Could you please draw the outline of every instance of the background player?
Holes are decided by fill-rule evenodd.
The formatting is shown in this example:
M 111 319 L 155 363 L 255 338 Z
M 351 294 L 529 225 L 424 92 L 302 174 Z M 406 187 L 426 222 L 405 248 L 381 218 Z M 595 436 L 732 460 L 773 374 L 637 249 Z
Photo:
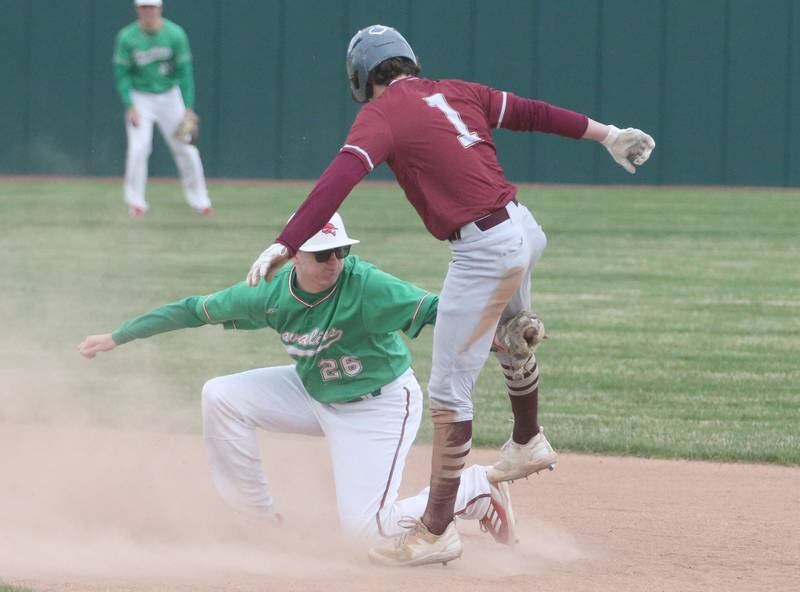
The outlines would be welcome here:
M 369 102 L 359 112 L 342 149 L 274 243 L 259 256 L 247 277 L 251 286 L 270 276 L 307 238 L 315 233 L 361 179 L 382 162 L 386 162 L 433 237 L 450 242 L 452 257 L 440 296 L 429 390 L 434 426 L 431 490 L 425 515 L 396 545 L 373 549 L 373 555 L 387 562 L 403 563 L 412 555 L 419 563 L 436 562 L 441 551 L 456 544 L 458 536 L 453 520 L 454 505 L 466 454 L 471 447 L 472 417 L 471 391 L 488 354 L 499 321 L 504 323 L 529 309 L 531 272 L 546 246 L 545 234 L 527 208 L 516 201 L 516 188 L 507 181 L 497 160 L 492 128 L 552 133 L 576 139 L 583 138 L 602 142 L 614 159 L 630 173 L 647 160 L 656 143 L 641 130 L 604 125 L 581 114 L 476 84 L 457 80 L 434 81 L 418 77 L 417 58 L 407 41 L 393 28 L 377 25 L 358 31 L 348 46 L 346 64 L 353 97 L 359 102 Z M 513 433 L 489 475 L 494 482 L 513 479 L 553 466 L 557 456 L 538 426 L 538 369 L 532 352 L 519 373 L 509 371 L 513 361 L 502 351 L 497 356 L 504 369 L 514 417 Z
M 253 329 L 272 327 L 296 364 L 258 369 L 212 379 L 203 388 L 203 428 L 216 488 L 228 503 L 241 510 L 276 520 L 271 494 L 262 467 L 255 429 L 326 436 L 329 442 L 341 522 L 347 531 L 364 540 L 400 534 L 402 517 L 420 518 L 427 504 L 427 488 L 412 498 L 396 501 L 404 464 L 420 423 L 423 394 L 410 366 L 411 356 L 398 330 L 412 337 L 436 318 L 437 297 L 386 273 L 348 253 L 351 245 L 359 241 L 349 238 L 338 213 L 313 237 L 299 248 L 291 264 L 280 271 L 274 281 L 252 290 L 244 282 L 205 297 L 190 297 L 129 320 L 111 334 L 88 336 L 79 346 L 80 353 L 88 358 L 135 339 L 175 329 L 222 323 L 226 328 Z M 514 543 L 514 521 L 507 484 L 490 485 L 485 467 L 474 465 L 465 471 L 455 506 L 462 517 L 478 520 L 500 543 Z M 461 555 L 460 543 L 440 552 L 438 560 L 447 561 Z
M 186 200 L 195 211 L 204 216 L 214 215 L 207 191 L 201 159 L 197 147 L 173 136 L 187 111 L 194 116 L 194 84 L 191 53 L 186 33 L 179 25 L 162 17 L 162 0 L 134 0 L 139 19 L 121 30 L 117 35 L 113 59 L 117 90 L 126 109 L 127 152 L 124 187 L 124 197 L 132 217 L 142 217 L 149 208 L 144 195 L 148 174 L 148 162 L 152 149 L 153 124 L 157 125 L 175 160 Z

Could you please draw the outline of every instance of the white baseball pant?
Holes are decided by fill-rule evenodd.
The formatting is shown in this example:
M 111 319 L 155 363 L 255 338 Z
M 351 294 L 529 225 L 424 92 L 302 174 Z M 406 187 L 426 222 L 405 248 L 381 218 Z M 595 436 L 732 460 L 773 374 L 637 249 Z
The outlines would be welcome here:
M 127 149 L 124 189 L 125 202 L 130 206 L 139 208 L 146 211 L 148 207 L 145 197 L 145 190 L 148 176 L 148 162 L 152 149 L 153 125 L 157 125 L 173 156 L 179 173 L 185 198 L 189 205 L 198 212 L 212 206 L 207 190 L 202 163 L 198 149 L 192 145 L 177 141 L 173 135 L 186 110 L 179 88 L 175 86 L 167 92 L 155 94 L 136 91 L 131 92 L 133 107 L 138 111 L 140 118 L 139 125 L 135 127 L 126 121 Z
M 512 201 L 506 207 L 509 219 L 483 232 L 473 223 L 466 224 L 460 231 L 461 238 L 450 242 L 452 257 L 439 299 L 437 317 L 435 325 L 431 375 L 428 388 L 432 411 L 447 423 L 471 420 L 473 416 L 472 391 L 478 376 L 488 357 L 493 338 L 499 321 L 504 321 L 523 309 L 530 310 L 531 272 L 546 247 L 546 236 L 528 209 Z
M 427 504 L 428 488 L 409 498 L 397 499 L 406 458 L 416 436 L 422 412 L 422 391 L 411 369 L 384 387 L 380 396 L 352 403 L 326 404 L 318 402 L 307 393 L 293 365 L 258 369 L 211 379 L 204 385 L 202 395 L 203 429 L 215 488 L 227 503 L 240 511 L 258 514 L 270 511 L 274 504 L 263 467 L 255 429 L 261 428 L 267 431 L 325 436 L 328 440 L 333 471 L 340 522 L 345 532 L 361 541 L 371 541 L 400 534 L 403 530 L 398 523 L 403 516 L 421 518 Z M 472 466 L 463 473 L 455 510 L 464 519 L 480 519 L 486 514 L 490 501 L 490 487 L 484 467 Z

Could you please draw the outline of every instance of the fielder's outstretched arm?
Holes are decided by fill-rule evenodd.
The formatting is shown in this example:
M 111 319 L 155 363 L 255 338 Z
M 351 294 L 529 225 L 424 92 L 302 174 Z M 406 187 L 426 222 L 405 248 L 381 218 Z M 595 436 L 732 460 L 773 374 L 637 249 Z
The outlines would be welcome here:
M 264 314 L 265 302 L 268 302 L 274 288 L 270 285 L 264 285 L 258 290 L 251 290 L 244 282 L 231 287 L 206 296 L 191 296 L 176 302 L 162 306 L 124 322 L 113 333 L 88 336 L 78 347 L 79 354 L 92 359 L 97 353 L 110 351 L 116 347 L 137 339 L 143 339 L 162 333 L 187 328 L 192 328 L 212 324 L 220 324 L 227 329 L 259 329 L 269 326 Z

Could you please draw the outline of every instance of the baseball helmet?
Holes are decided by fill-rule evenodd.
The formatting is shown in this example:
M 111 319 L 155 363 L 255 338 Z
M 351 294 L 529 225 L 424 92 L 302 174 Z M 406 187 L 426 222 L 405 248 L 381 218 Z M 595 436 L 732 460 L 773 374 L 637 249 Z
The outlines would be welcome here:
M 346 57 L 346 67 L 353 97 L 358 103 L 365 103 L 368 99 L 368 79 L 370 71 L 384 61 L 394 57 L 408 58 L 417 65 L 417 59 L 410 45 L 396 29 L 381 25 L 373 25 L 360 30 L 354 35 L 349 44 Z
M 330 220 L 324 225 L 322 229 L 310 238 L 300 247 L 299 251 L 310 252 L 318 252 L 359 243 L 361 241 L 348 237 L 342 218 L 338 213 L 334 213 Z

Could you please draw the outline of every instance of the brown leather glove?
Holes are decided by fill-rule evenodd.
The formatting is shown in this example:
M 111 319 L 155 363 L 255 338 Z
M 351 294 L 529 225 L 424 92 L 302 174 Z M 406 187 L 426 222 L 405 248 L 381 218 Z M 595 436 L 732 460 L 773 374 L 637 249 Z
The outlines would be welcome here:
M 199 118 L 195 112 L 187 109 L 181 121 L 178 125 L 173 135 L 176 140 L 183 143 L 196 145 L 199 139 Z
M 546 338 L 544 324 L 532 311 L 523 310 L 497 328 L 493 346 L 498 350 L 509 354 L 511 358 L 512 374 L 515 379 L 522 377 L 524 365 L 541 342 Z

